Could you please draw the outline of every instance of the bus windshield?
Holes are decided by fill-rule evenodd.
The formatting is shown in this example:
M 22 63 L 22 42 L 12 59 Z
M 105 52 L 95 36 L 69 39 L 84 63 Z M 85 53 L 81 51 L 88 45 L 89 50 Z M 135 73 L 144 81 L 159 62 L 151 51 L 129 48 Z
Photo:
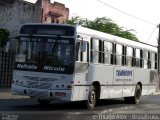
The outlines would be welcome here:
M 48 37 L 20 37 L 18 47 L 16 59 L 16 62 L 20 63 L 24 63 L 35 64 L 42 67 L 42 65 L 45 66 L 47 65 L 52 66 L 56 66 L 67 67 L 73 68 L 74 62 L 74 42 L 73 38 L 60 38 L 62 39 Z M 71 71 L 73 71 L 72 69 Z

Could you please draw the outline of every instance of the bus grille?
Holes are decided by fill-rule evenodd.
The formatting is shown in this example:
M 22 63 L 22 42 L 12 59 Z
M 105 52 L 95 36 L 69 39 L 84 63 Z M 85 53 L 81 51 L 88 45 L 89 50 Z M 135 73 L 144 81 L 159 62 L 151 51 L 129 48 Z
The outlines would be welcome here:
M 27 86 L 31 88 L 45 89 L 50 89 L 51 88 L 53 84 L 44 82 L 37 82 L 27 81 Z
M 54 78 L 45 78 L 37 77 L 27 76 L 23 76 L 29 80 L 36 81 L 48 82 L 52 82 L 58 79 Z
M 27 85 L 27 87 L 31 88 L 44 89 L 51 89 L 53 86 L 53 81 L 58 80 L 57 78 L 46 78 L 38 77 L 26 76 L 22 76 L 25 78 Z

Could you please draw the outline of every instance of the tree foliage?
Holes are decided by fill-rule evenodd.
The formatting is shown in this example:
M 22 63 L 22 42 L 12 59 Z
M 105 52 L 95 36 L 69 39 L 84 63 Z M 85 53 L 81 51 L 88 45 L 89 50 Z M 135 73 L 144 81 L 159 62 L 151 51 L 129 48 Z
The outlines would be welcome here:
M 5 45 L 10 33 L 9 32 L 8 30 L 4 29 L 0 29 L 0 47 L 3 47 Z
M 105 17 L 99 18 L 97 18 L 94 20 L 83 19 L 78 16 L 77 17 L 73 17 L 69 20 L 67 22 L 68 24 L 77 25 L 81 25 L 81 26 L 96 30 L 106 33 L 107 33 L 117 36 L 132 40 L 137 41 L 139 41 L 135 34 L 131 33 L 135 31 L 132 29 L 128 30 L 126 29 L 125 31 L 123 27 L 120 27 L 110 19 Z

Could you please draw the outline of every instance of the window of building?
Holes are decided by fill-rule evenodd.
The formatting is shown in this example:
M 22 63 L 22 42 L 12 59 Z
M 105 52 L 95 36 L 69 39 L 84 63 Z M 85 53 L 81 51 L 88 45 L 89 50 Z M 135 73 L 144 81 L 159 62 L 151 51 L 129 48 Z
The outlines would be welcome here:
M 58 18 L 57 20 L 56 18 L 56 23 L 60 23 Z
M 51 20 L 51 23 L 55 23 L 55 19 L 53 17 Z
M 47 21 L 47 17 L 45 17 L 45 21 Z

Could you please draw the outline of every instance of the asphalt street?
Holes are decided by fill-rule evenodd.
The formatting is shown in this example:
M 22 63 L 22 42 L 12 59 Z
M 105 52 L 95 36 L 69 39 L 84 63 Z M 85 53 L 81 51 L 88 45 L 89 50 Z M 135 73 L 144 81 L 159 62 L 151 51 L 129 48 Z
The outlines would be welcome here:
M 97 120 L 121 119 L 132 120 L 141 119 L 145 118 L 145 120 L 148 120 L 153 118 L 157 120 L 159 120 L 160 118 L 160 95 L 153 95 L 149 96 L 145 96 L 141 97 L 141 102 L 137 105 L 129 104 L 125 104 L 123 99 L 116 99 L 102 100 L 98 102 L 95 108 L 91 111 L 84 108 L 84 103 L 82 102 L 72 102 L 66 103 L 55 101 L 50 104 L 51 105 L 45 106 L 40 106 L 36 100 L 26 98 L 10 99 L 0 99 L 0 119 L 5 120 L 9 119 L 8 120 L 67 120 Z

